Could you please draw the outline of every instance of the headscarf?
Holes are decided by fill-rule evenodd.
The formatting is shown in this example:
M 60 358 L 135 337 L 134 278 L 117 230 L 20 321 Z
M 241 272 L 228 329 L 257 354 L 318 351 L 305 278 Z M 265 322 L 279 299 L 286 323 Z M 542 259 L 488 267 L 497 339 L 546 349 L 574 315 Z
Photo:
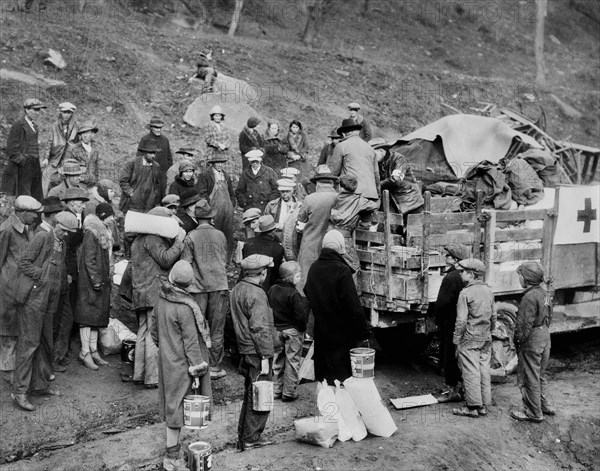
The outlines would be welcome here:
M 324 237 L 322 243 L 322 248 L 328 248 L 332 249 L 343 256 L 346 253 L 345 240 L 342 234 L 338 231 L 334 229 L 327 232 Z

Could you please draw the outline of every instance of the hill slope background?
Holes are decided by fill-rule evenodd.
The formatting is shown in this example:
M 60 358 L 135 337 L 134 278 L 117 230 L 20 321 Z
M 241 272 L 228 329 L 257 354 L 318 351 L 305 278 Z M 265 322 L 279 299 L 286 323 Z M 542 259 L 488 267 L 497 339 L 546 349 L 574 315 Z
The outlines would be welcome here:
M 81 12 L 78 3 L 49 1 L 46 11 L 27 13 L 10 11 L 10 2 L 3 2 L 0 23 L 1 69 L 63 81 L 63 86 L 34 85 L 3 79 L 0 83 L 0 144 L 3 148 L 10 125 L 18 117 L 24 97 L 37 96 L 50 106 L 43 118 L 41 142 L 45 144 L 57 104 L 68 99 L 77 105 L 77 120 L 94 119 L 101 130 L 97 137 L 103 149 L 101 175 L 116 179 L 120 165 L 132 155 L 150 117 L 159 113 L 167 123 L 165 130 L 174 148 L 188 146 L 204 149 L 201 131 L 182 122 L 186 108 L 199 94 L 187 81 L 194 72 L 197 55 L 206 45 L 214 48 L 218 70 L 250 83 L 245 89 L 233 90 L 263 116 L 277 119 L 284 130 L 292 119 L 299 119 L 308 131 L 315 158 L 328 132 L 346 116 L 346 103 L 358 100 L 380 135 L 393 139 L 452 112 L 448 105 L 465 113 L 484 106 L 481 102 L 511 107 L 534 119 L 545 109 L 549 133 L 554 137 L 592 146 L 600 144 L 600 30 L 596 21 L 574 9 L 570 0 L 550 0 L 546 25 L 547 88 L 541 89 L 535 85 L 534 37 L 535 31 L 535 4 L 534 0 L 494 2 L 490 0 L 445 2 L 430 1 L 416 2 L 371 0 L 369 15 L 361 17 L 362 0 L 337 1 L 325 12 L 322 30 L 310 49 L 299 41 L 306 20 L 299 2 L 247 0 L 236 37 L 227 37 L 222 27 L 200 24 L 194 29 L 174 25 L 173 19 L 182 19 L 175 2 L 108 0 L 87 3 Z M 227 23 L 233 9 L 233 1 L 210 2 L 216 23 Z M 43 64 L 48 47 L 61 52 L 68 66 L 62 70 Z M 583 116 L 572 120 L 564 114 L 554 97 L 576 108 Z M 524 101 L 524 95 L 534 96 L 534 102 Z

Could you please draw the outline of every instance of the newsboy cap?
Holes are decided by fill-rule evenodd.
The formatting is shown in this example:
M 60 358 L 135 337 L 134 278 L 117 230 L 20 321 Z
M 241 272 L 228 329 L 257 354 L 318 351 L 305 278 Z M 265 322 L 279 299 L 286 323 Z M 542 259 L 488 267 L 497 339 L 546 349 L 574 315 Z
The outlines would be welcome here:
M 264 153 L 259 149 L 253 149 L 245 154 L 245 156 L 249 162 L 250 161 L 262 160 Z
M 21 195 L 16 198 L 14 204 L 14 209 L 18 211 L 26 211 L 41 212 L 42 208 L 42 204 L 39 201 L 32 197 L 27 195 Z
M 64 195 L 61 199 L 63 201 L 69 201 L 73 200 L 88 201 L 89 199 L 89 193 L 85 190 L 81 188 L 74 187 L 66 188 Z
M 189 286 L 193 282 L 194 276 L 193 268 L 189 262 L 182 260 L 178 260 L 173 266 L 169 274 L 169 281 L 174 284 L 184 287 Z
M 241 267 L 246 271 L 246 274 L 254 274 L 265 268 L 274 266 L 273 258 L 265 255 L 257 254 L 252 254 L 243 259 L 241 263 Z
M 35 98 L 27 98 L 24 102 L 23 107 L 26 109 L 43 109 L 48 107 L 44 105 L 43 105 L 40 100 L 39 100 Z
M 484 274 L 486 269 L 485 264 L 481 260 L 474 258 L 470 258 L 468 259 L 464 259 L 459 262 L 459 267 L 457 268 L 464 270 L 468 270 L 480 274 Z
M 79 222 L 77 218 L 74 214 L 69 211 L 62 211 L 56 214 L 55 219 L 58 225 L 59 225 L 64 229 L 70 232 L 75 232 L 79 227 Z
M 73 112 L 77 109 L 75 105 L 69 102 L 62 102 L 64 103 L 60 103 L 58 106 L 59 111 L 63 112 L 68 111 Z
M 168 208 L 173 207 L 179 207 L 180 203 L 180 196 L 175 194 L 169 194 L 164 197 L 161 201 L 161 205 Z
M 443 247 L 446 252 L 457 260 L 461 260 L 468 259 L 470 255 L 470 252 L 467 246 L 457 243 L 451 243 Z
M 257 208 L 250 208 L 243 213 L 242 217 L 242 221 L 244 224 L 259 218 L 262 214 L 261 210 Z

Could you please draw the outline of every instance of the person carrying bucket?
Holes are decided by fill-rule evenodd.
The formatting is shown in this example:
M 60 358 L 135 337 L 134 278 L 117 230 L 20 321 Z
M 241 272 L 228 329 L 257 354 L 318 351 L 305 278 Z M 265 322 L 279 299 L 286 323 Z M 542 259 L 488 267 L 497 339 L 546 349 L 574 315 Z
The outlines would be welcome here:
M 152 312 L 152 339 L 159 348 L 158 368 L 159 376 L 159 404 L 161 415 L 165 421 L 167 428 L 165 453 L 163 459 L 163 469 L 167 471 L 185 469 L 185 462 L 180 456 L 181 445 L 179 441 L 180 430 L 184 423 L 184 414 L 183 405 L 185 396 L 192 393 L 212 398 L 210 374 L 206 374 L 209 368 L 209 349 L 211 345 L 208 325 L 198 305 L 186 290 L 194 278 L 193 269 L 188 262 L 180 260 L 172 268 L 167 279 L 163 278 L 158 300 Z
M 270 407 L 257 407 L 258 399 L 253 387 L 258 381 L 259 376 L 268 381 L 262 381 L 263 385 L 271 380 L 271 370 L 274 353 L 274 324 L 273 313 L 268 301 L 267 294 L 262 287 L 267 275 L 267 267 L 273 267 L 273 258 L 265 255 L 252 254 L 241 261 L 244 277 L 232 290 L 230 299 L 232 318 L 239 350 L 241 356 L 240 369 L 245 379 L 245 392 L 238 425 L 238 436 L 237 449 L 242 451 L 272 444 L 274 442 L 261 438 L 270 413 Z

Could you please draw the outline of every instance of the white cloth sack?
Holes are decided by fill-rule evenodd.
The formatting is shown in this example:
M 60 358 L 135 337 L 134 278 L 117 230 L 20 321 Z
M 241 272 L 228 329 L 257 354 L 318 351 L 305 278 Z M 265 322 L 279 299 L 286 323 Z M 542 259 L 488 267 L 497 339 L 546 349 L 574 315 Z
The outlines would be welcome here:
M 136 341 L 138 336 L 126 327 L 122 322 L 115 318 L 111 318 L 108 327 L 99 329 L 99 339 L 101 348 L 104 355 L 110 355 L 118 353 L 121 351 L 123 340 L 129 340 Z
M 338 440 L 344 442 L 350 440 L 352 437 L 352 432 L 348 427 L 341 413 L 341 409 L 336 399 L 335 393 L 333 388 L 329 387 L 325 379 L 322 383 L 318 383 L 317 388 L 318 392 L 317 399 L 317 403 L 320 414 L 329 421 L 334 421 L 337 423 L 339 432 L 338 435 Z
M 335 398 L 340 407 L 340 411 L 346 425 L 351 433 L 352 439 L 355 441 L 359 441 L 363 439 L 367 436 L 367 431 L 363 420 L 357 407 L 348 391 L 342 388 L 339 381 L 335 380 L 336 389 L 335 390 Z
M 382 402 L 381 397 L 372 378 L 358 378 L 350 377 L 344 381 L 344 387 L 349 392 L 357 407 L 364 421 L 367 431 L 374 435 L 385 437 L 391 436 L 397 429 L 393 419 L 389 411 Z
M 295 433 L 295 438 L 300 441 L 326 448 L 332 447 L 336 440 L 338 435 L 338 424 L 334 421 L 327 419 L 322 416 L 315 416 L 294 421 Z

